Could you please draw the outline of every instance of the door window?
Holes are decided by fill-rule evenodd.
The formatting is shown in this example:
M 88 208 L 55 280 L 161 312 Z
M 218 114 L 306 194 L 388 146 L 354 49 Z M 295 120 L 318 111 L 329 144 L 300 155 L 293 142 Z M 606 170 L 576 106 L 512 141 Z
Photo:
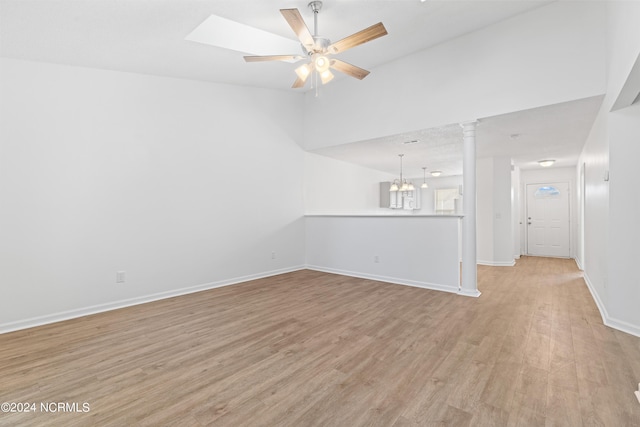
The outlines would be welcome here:
M 538 188 L 534 194 L 535 199 L 536 198 L 543 198 L 560 197 L 560 192 L 556 187 L 552 186 L 542 186 Z

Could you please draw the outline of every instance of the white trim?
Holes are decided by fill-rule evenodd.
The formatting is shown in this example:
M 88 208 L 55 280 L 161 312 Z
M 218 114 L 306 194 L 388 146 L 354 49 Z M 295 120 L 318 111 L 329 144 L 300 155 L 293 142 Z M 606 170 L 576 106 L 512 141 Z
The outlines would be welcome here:
M 586 284 L 592 296 L 601 315 L 602 320 L 605 325 L 610 327 L 635 336 L 640 337 L 640 327 L 621 320 L 610 317 L 603 302 L 600 298 L 588 276 L 589 275 L 585 272 L 583 276 Z
M 22 320 L 0 324 L 0 334 L 11 332 L 62 321 L 113 310 L 183 295 L 236 284 L 305 269 L 304 265 L 275 270 L 213 282 L 138 297 L 102 304 L 50 314 Z
M 459 291 L 459 287 L 415 281 L 391 277 L 375 275 L 366 273 L 356 272 L 311 265 L 307 265 L 306 268 L 310 270 L 336 274 L 352 277 L 367 279 L 394 284 L 416 287 L 426 289 L 448 292 L 457 294 Z
M 609 318 L 605 323 L 605 325 L 637 337 L 640 337 L 640 327 L 618 319 Z
M 406 218 L 426 218 L 424 217 L 433 218 L 462 218 L 465 216 L 461 214 L 417 214 L 409 213 L 391 212 L 389 213 L 381 213 L 363 214 L 351 213 L 353 214 L 345 213 L 342 214 L 338 213 L 328 213 L 304 214 L 304 217 L 364 217 L 399 218 L 397 217 Z
M 475 291 L 470 291 L 462 289 L 456 294 L 463 296 L 475 297 L 479 297 L 481 294 L 481 292 L 477 290 Z
M 601 300 L 586 272 L 584 272 L 583 277 L 586 285 L 592 296 L 601 315 L 604 324 L 606 324 L 606 318 L 609 318 L 605 308 L 604 304 Z
M 485 261 L 481 260 L 477 260 L 477 264 L 482 265 L 491 266 L 508 267 L 512 267 L 516 265 L 515 258 L 514 260 L 501 262 Z
M 579 270 L 584 271 L 583 265 L 582 264 L 578 257 L 574 258 L 574 259 Z
M 482 293 L 465 293 L 457 287 L 369 274 L 309 265 L 303 265 L 250 275 L 173 290 L 130 299 L 103 304 L 36 317 L 8 323 L 0 324 L 0 334 L 6 333 L 99 313 L 155 301 L 221 287 L 233 285 L 250 281 L 305 269 L 390 283 L 458 294 L 459 295 L 477 297 Z M 583 277 L 601 315 L 602 320 L 605 325 L 629 334 L 640 337 L 640 327 L 618 319 L 612 318 L 608 315 L 606 308 L 585 272 Z M 477 264 L 483 264 L 479 260 Z

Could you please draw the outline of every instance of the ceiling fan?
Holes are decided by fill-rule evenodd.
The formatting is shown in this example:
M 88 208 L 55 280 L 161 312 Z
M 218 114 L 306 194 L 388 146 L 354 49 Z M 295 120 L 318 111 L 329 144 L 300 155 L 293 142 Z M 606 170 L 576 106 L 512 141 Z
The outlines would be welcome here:
M 309 62 L 295 69 L 297 77 L 292 87 L 297 88 L 303 87 L 308 78 L 315 70 L 323 85 L 332 80 L 334 76 L 330 69 L 336 70 L 361 80 L 368 75 L 369 71 L 337 59 L 330 58 L 330 55 L 337 54 L 388 34 L 384 25 L 380 22 L 333 43 L 327 38 L 319 36 L 317 32 L 317 20 L 318 14 L 322 7 L 322 1 L 311 1 L 308 5 L 314 14 L 314 35 L 311 34 L 298 9 L 280 9 L 281 13 L 300 41 L 305 55 L 280 55 L 258 56 L 244 56 L 245 62 L 278 61 L 293 61 L 309 58 Z

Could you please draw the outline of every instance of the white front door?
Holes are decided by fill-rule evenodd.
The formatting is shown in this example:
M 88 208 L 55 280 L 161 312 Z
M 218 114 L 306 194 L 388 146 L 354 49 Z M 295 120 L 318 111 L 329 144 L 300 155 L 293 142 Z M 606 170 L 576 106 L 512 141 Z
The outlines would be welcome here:
M 527 253 L 534 256 L 569 257 L 570 253 L 569 240 L 570 242 L 569 187 L 568 183 L 550 183 L 546 184 L 527 184 Z

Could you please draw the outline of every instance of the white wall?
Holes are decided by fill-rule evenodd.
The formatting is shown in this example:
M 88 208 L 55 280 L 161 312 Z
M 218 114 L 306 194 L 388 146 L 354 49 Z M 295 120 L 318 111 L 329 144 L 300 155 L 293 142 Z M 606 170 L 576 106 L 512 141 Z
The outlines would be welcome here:
M 302 95 L 283 92 L 4 59 L 0 63 L 0 113 L 2 134 L 0 141 L 0 331 L 144 300 L 182 290 L 205 287 L 296 268 L 304 265 L 303 172 L 304 153 L 300 147 Z M 126 284 L 114 283 L 118 270 L 126 271 Z
M 395 210 L 380 208 L 380 182 L 392 181 L 396 176 L 317 154 L 306 152 L 304 158 L 304 208 L 306 214 L 327 214 L 362 213 L 394 214 Z
M 570 194 L 569 200 L 570 224 L 570 256 L 575 259 L 577 252 L 577 243 L 578 205 L 576 183 L 576 167 L 552 167 L 545 168 L 521 170 L 520 177 L 521 184 L 519 189 L 521 197 L 521 207 L 519 221 L 521 224 L 520 230 L 521 234 L 521 254 L 527 254 L 527 226 L 526 228 L 527 220 L 527 193 L 526 189 L 528 184 L 538 184 L 558 182 L 566 182 L 569 184 Z
M 605 324 L 640 336 L 640 311 L 637 304 L 638 298 L 637 269 L 638 251 L 634 247 L 640 239 L 640 230 L 637 224 L 639 213 L 636 184 L 640 181 L 640 170 L 637 165 L 639 131 L 638 126 L 640 116 L 637 105 L 611 113 L 611 109 L 640 54 L 640 2 L 613 1 L 607 3 L 607 94 L 581 155 L 579 164 L 585 163 L 584 234 L 578 233 L 584 240 L 584 261 L 585 278 L 602 314 Z M 611 181 L 605 181 L 605 175 L 608 171 Z M 579 177 L 580 171 L 578 167 L 575 175 Z
M 460 280 L 459 247 L 458 231 L 460 219 L 456 217 L 384 216 L 309 216 L 305 221 L 307 236 L 306 245 L 307 263 L 309 268 L 330 272 L 452 292 L 458 292 Z
M 494 157 L 494 181 L 493 189 L 494 193 L 493 208 L 493 220 L 494 224 L 493 231 L 494 251 L 492 260 L 492 265 L 510 266 L 514 265 L 513 244 L 512 205 L 512 186 L 511 177 L 512 173 L 511 160 L 509 157 Z
M 584 270 L 585 278 L 595 298 L 602 310 L 607 301 L 607 296 L 605 290 L 608 279 L 608 267 L 609 189 L 608 182 L 604 181 L 605 174 L 609 169 L 608 129 L 606 106 L 607 97 L 593 125 L 584 147 L 578 163 L 585 165 L 584 214 L 584 231 L 578 233 L 578 238 L 583 237 L 584 253 L 584 259 L 578 261 Z M 576 167 L 576 177 L 579 173 L 580 168 Z M 582 205 L 582 201 L 578 201 L 578 206 Z M 578 245 L 582 244 L 578 240 Z
M 511 172 L 511 159 L 507 157 L 495 157 L 493 158 L 478 158 L 476 166 L 477 190 L 477 199 L 476 203 L 477 211 L 477 259 L 479 264 L 499 266 L 514 266 L 513 241 Z
M 483 29 L 375 68 L 369 76 L 357 85 L 348 80 L 337 81 L 322 88 L 321 96 L 316 98 L 310 93 L 305 96 L 304 145 L 309 149 L 374 138 L 534 108 L 602 94 L 605 90 L 605 2 L 555 2 Z
M 519 259 L 522 253 L 521 249 L 522 235 L 521 229 L 523 223 L 521 219 L 522 217 L 522 211 L 520 202 L 522 198 L 520 191 L 521 171 L 519 167 L 514 166 L 511 176 L 511 193 L 512 219 L 513 253 L 514 259 Z
M 476 164 L 476 186 L 477 196 L 476 205 L 477 237 L 477 260 L 484 264 L 492 264 L 494 256 L 494 242 L 493 238 L 494 232 L 493 208 L 494 200 L 494 176 L 493 172 L 494 166 L 493 158 L 478 158 Z
M 640 102 L 627 108 L 609 114 L 610 131 L 609 136 L 610 151 L 609 212 L 609 270 L 607 309 L 611 317 L 629 329 L 640 332 L 640 279 L 638 279 L 638 263 L 640 259 L 640 199 L 638 163 L 640 156 Z

